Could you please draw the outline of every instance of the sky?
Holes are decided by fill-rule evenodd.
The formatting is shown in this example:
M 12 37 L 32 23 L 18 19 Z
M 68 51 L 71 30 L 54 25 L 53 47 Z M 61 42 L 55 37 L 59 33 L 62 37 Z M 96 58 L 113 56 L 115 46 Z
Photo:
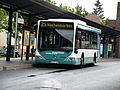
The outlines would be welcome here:
M 86 9 L 86 12 L 87 10 L 90 14 L 93 10 L 93 8 L 95 8 L 94 4 L 96 0 L 54 0 L 52 1 L 56 1 L 57 5 L 60 5 L 62 3 L 64 6 L 65 4 L 71 7 L 75 7 L 77 4 L 77 3 L 81 6 Z M 120 0 L 98 0 L 102 3 L 100 4 L 104 4 L 102 5 L 104 12 L 104 16 L 107 18 L 116 20 L 114 19 L 116 19 L 117 7 L 117 3 L 120 2 Z

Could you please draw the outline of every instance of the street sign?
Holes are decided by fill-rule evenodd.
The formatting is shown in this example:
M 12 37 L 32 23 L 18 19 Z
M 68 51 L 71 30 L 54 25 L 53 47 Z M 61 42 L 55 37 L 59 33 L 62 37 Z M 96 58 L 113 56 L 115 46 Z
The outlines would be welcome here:
M 25 46 L 29 46 L 30 35 L 30 31 L 24 30 L 24 38 L 23 45 Z
M 18 23 L 20 24 L 24 24 L 24 19 L 20 18 L 18 18 Z
M 30 46 L 34 46 L 35 40 L 35 35 L 36 34 L 32 33 L 30 35 Z

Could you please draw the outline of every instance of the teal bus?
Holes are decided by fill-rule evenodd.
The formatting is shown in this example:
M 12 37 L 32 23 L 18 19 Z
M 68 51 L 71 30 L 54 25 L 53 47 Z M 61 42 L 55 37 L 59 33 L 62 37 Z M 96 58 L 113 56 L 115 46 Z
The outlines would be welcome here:
M 60 64 L 77 65 L 81 66 L 90 63 L 94 64 L 95 63 L 99 60 L 100 56 L 100 38 L 101 30 L 94 27 L 88 25 L 84 22 L 79 20 L 61 19 L 51 19 L 47 20 L 39 20 L 38 23 L 37 38 L 35 60 L 36 63 L 49 63 Z

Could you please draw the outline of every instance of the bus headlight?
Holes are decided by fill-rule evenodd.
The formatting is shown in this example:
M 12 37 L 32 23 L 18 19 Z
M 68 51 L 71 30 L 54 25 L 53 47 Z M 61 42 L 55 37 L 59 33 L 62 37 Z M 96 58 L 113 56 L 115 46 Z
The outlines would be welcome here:
M 45 59 L 45 58 L 39 55 L 40 56 L 36 55 L 35 58 L 38 59 Z

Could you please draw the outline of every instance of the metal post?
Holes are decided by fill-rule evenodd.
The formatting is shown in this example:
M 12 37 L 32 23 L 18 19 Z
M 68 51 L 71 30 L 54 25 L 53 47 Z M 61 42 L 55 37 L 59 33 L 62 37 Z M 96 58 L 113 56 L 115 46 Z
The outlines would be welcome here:
M 33 59 L 34 55 L 33 57 L 34 53 L 34 45 L 31 50 L 32 56 L 32 61 Z
M 23 36 L 22 34 L 22 45 L 21 56 L 21 62 L 23 59 L 23 48 L 24 36 L 24 29 L 22 32 Z
M 8 28 L 7 41 L 7 52 L 6 61 L 10 61 L 11 48 L 11 40 L 12 28 L 12 16 L 13 12 L 11 11 L 9 11 L 9 15 Z
M 29 37 L 29 44 L 26 48 L 26 60 L 29 60 L 29 56 L 30 48 L 30 35 Z M 28 21 L 29 25 L 29 29 L 32 29 L 30 28 L 31 26 L 31 18 L 29 16 Z
M 29 58 L 30 46 L 26 46 L 26 60 L 29 61 Z
M 102 58 L 104 58 L 105 54 L 104 56 L 105 52 L 104 54 L 105 44 L 105 36 L 103 36 L 103 54 Z
M 14 49 L 14 58 L 15 56 L 16 51 L 15 53 L 16 50 L 17 40 L 17 28 L 18 16 L 18 12 L 16 12 L 16 27 L 15 32 L 15 36 Z

